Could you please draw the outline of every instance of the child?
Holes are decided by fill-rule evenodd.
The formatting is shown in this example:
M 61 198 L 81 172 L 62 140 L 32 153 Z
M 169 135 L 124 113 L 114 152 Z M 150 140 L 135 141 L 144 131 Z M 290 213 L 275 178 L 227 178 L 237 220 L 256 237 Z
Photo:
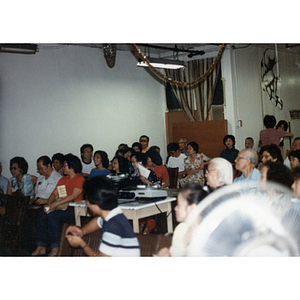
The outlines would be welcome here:
M 175 208 L 176 219 L 180 224 L 176 226 L 173 236 L 172 240 L 172 244 L 170 248 L 163 248 L 158 252 L 157 256 L 184 256 L 184 250 L 182 240 L 182 235 L 185 231 L 186 227 L 185 221 L 193 209 L 197 207 L 198 203 L 202 200 L 207 196 L 207 192 L 198 184 L 193 183 L 189 183 L 183 187 L 180 191 L 177 197 L 177 205 Z
M 290 161 L 290 165 L 292 169 L 300 165 L 300 150 L 294 150 L 289 153 L 288 157 Z
M 116 256 L 120 257 L 125 256 L 140 256 L 139 244 L 136 236 L 127 218 L 123 215 L 122 211 L 118 206 L 118 193 L 113 182 L 104 176 L 95 176 L 83 184 L 83 189 L 87 199 L 87 205 L 88 207 L 94 215 L 100 216 L 93 219 L 81 229 L 81 228 L 74 226 L 70 226 L 66 231 L 66 237 L 69 243 L 73 247 L 82 247 L 86 255 L 91 256 Z M 101 243 L 99 247 L 99 251 L 95 252 L 82 238 L 83 236 L 95 231 L 100 228 L 102 228 L 101 239 Z

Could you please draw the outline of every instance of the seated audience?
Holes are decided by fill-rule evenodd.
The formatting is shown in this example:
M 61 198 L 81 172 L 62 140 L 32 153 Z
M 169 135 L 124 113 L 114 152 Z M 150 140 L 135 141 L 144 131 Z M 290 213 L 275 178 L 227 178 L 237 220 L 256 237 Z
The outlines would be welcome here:
M 94 156 L 93 158 L 96 168 L 95 168 L 91 170 L 89 178 L 91 178 L 95 176 L 106 176 L 110 174 L 110 172 L 108 169 L 109 165 L 109 161 L 107 153 L 104 151 L 99 150 L 94 152 Z
M 34 195 L 34 189 L 37 179 L 37 177 L 29 174 L 27 174 L 28 168 L 28 164 L 26 160 L 22 157 L 15 157 L 10 160 L 10 169 L 12 176 L 9 180 L 10 184 L 8 187 L 7 192 L 9 195 L 18 190 L 21 190 L 21 193 L 25 196 L 30 196 L 31 199 Z
M 300 166 L 295 167 L 292 171 L 293 179 L 294 181 L 292 185 L 292 188 L 295 196 L 300 199 Z
M 204 187 L 205 180 L 203 168 L 204 168 L 204 163 L 210 161 L 210 158 L 206 156 L 206 155 L 202 153 L 200 154 L 198 153 L 199 149 L 199 147 L 197 143 L 193 141 L 188 143 L 188 145 L 187 150 L 189 155 L 185 160 L 185 168 L 187 176 L 183 178 L 179 179 L 178 178 L 179 183 L 182 187 L 189 182 L 194 182 L 199 184 Z
M 296 150 L 300 150 L 300 137 L 296 137 L 293 141 L 291 148 L 291 151 Z M 291 168 L 289 157 L 287 156 L 285 160 L 284 159 L 284 163 L 287 167 Z
M 229 161 L 223 158 L 215 158 L 211 160 L 210 160 L 209 164 L 208 164 L 205 176 L 206 178 L 206 183 L 209 187 L 211 192 L 212 191 L 219 188 L 223 186 L 232 184 L 233 180 L 233 171 L 232 166 Z
M 262 146 L 267 145 L 274 144 L 278 146 L 279 146 L 281 139 L 285 137 L 290 137 L 295 136 L 291 133 L 289 133 L 284 131 L 280 129 L 274 129 L 274 128 L 276 124 L 276 119 L 274 116 L 270 115 L 266 115 L 263 121 L 266 128 L 260 132 L 260 138 Z
M 238 182 L 251 181 L 258 181 L 261 176 L 261 172 L 257 169 L 255 168 L 258 162 L 258 157 L 257 152 L 251 149 L 245 149 L 241 151 L 240 151 L 235 161 L 237 163 L 236 164 L 235 168 L 242 173 L 241 176 L 234 179 L 234 183 Z
M 88 178 L 92 169 L 95 168 L 94 162 L 92 158 L 93 156 L 93 146 L 90 144 L 83 144 L 80 149 L 81 157 L 82 169 L 82 173 L 84 178 Z
M 37 159 L 37 169 L 40 174 L 40 175 L 37 180 L 37 182 L 35 188 L 35 198 L 33 198 L 31 202 L 33 202 L 38 205 L 42 205 L 46 204 L 50 196 L 56 187 L 59 180 L 62 176 L 58 173 L 52 168 L 52 163 L 49 157 L 47 156 L 42 156 Z
M 130 172 L 128 164 L 128 160 L 121 156 L 115 156 L 112 161 L 112 175 L 119 174 L 130 174 Z
M 3 176 L 1 175 L 2 171 L 2 164 L 0 161 L 0 191 L 2 194 L 6 194 L 7 192 L 8 185 L 10 185 L 9 180 Z
M 222 150 L 220 154 L 220 157 L 225 159 L 229 161 L 233 166 L 235 161 L 235 160 L 239 152 L 236 148 L 235 150 L 235 137 L 232 135 L 226 135 L 223 139 L 223 143 L 226 147 L 226 149 Z
M 101 176 L 99 177 L 95 177 L 85 182 L 83 187 L 87 200 L 87 206 L 96 217 L 82 228 L 71 226 L 66 230 L 66 238 L 72 247 L 81 247 L 87 256 L 109 256 L 113 257 L 136 256 L 140 256 L 140 252 L 138 240 L 129 222 L 122 212 L 121 208 L 118 207 L 118 193 L 113 183 L 106 177 Z M 81 238 L 85 235 L 93 232 L 100 228 L 101 228 L 101 243 L 99 247 L 99 251 L 96 252 Z
M 280 148 L 277 145 L 273 144 L 269 144 L 271 145 L 266 145 L 261 147 L 260 152 L 263 165 L 264 163 L 269 160 L 273 162 L 281 163 L 282 165 L 283 161 Z
M 138 142 L 134 142 L 131 147 L 132 147 L 132 149 L 136 152 L 142 152 L 142 145 Z
M 139 138 L 139 142 L 142 146 L 142 153 L 146 153 L 149 149 L 150 148 L 149 143 L 149 137 L 145 135 L 143 135 Z
M 300 150 L 294 150 L 289 153 L 288 157 L 290 161 L 290 165 L 292 169 L 300 165 Z
M 48 233 L 49 235 L 51 251 L 48 256 L 57 256 L 58 249 L 60 238 L 60 228 L 62 222 L 73 221 L 75 217 L 74 214 L 74 208 L 68 205 L 71 202 L 83 201 L 83 189 L 82 185 L 85 180 L 80 174 L 82 170 L 82 165 L 80 159 L 76 156 L 72 154 L 65 155 L 64 170 L 64 175 L 58 182 L 56 187 L 52 193 L 44 207 L 44 211 L 39 214 L 37 224 L 37 234 L 36 243 L 37 247 L 31 256 L 45 255 L 46 251 Z
M 186 174 L 185 165 L 184 161 L 186 157 L 184 154 L 180 153 L 179 149 L 179 145 L 176 143 L 169 143 L 167 146 L 167 150 L 170 157 L 169 157 L 168 161 L 167 166 L 171 168 L 175 168 L 178 167 L 178 178 L 183 178 Z
M 64 176 L 63 170 L 64 156 L 62 153 L 57 153 L 52 156 L 52 164 L 55 171 L 61 175 Z
M 165 167 L 162 163 L 162 159 L 160 155 L 157 150 L 151 149 L 153 150 L 149 150 L 146 154 L 147 158 L 147 165 L 149 168 L 150 169 L 154 171 L 158 179 L 160 178 L 162 179 L 161 184 L 162 188 L 166 188 L 169 187 L 170 183 L 169 176 L 166 166 Z
M 185 155 L 188 156 L 187 145 L 187 140 L 184 138 L 180 138 L 178 142 L 180 154 L 181 153 Z
M 147 163 L 147 159 L 146 154 L 138 152 L 134 152 L 131 156 L 131 160 L 134 171 L 131 176 L 134 177 L 139 176 L 141 181 L 139 184 L 153 185 L 154 184 L 158 183 L 159 181 L 154 171 L 147 168 L 150 172 L 147 178 L 141 175 L 138 168 L 138 165 L 140 165 L 146 168 Z
M 157 256 L 184 256 L 185 252 L 184 234 L 186 230 L 186 225 L 185 221 L 194 208 L 196 208 L 199 203 L 207 196 L 207 192 L 199 185 L 194 183 L 187 183 L 185 187 L 180 190 L 177 197 L 177 204 L 175 210 L 176 219 L 179 223 L 176 227 L 172 239 L 172 244 L 170 248 L 163 248 L 158 251 Z
M 283 185 L 284 186 L 291 189 L 291 187 L 294 181 L 293 178 L 291 170 L 287 167 L 285 165 L 270 161 L 267 161 L 263 166 L 261 170 L 261 177 L 259 180 L 262 182 L 270 181 L 271 182 Z

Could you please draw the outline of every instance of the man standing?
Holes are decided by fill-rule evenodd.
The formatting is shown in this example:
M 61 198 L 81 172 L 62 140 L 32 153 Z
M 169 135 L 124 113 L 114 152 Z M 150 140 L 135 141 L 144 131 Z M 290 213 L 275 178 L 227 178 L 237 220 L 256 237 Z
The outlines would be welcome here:
M 236 163 L 235 168 L 242 173 L 242 175 L 234 180 L 234 183 L 238 182 L 253 181 L 258 181 L 261 176 L 261 172 L 257 169 L 256 170 L 256 166 L 258 162 L 258 156 L 256 152 L 254 150 L 250 149 L 245 149 L 241 151 L 240 151 L 236 159 L 235 160 Z
M 296 150 L 300 150 L 300 137 L 296 137 L 293 142 L 292 144 L 291 151 Z M 284 164 L 291 169 L 290 161 L 288 155 L 284 161 Z
M 93 154 L 93 146 L 90 144 L 85 144 L 81 146 L 80 150 L 81 156 L 82 170 L 83 176 L 84 178 L 88 178 L 91 171 L 95 166 L 94 162 L 92 158 Z

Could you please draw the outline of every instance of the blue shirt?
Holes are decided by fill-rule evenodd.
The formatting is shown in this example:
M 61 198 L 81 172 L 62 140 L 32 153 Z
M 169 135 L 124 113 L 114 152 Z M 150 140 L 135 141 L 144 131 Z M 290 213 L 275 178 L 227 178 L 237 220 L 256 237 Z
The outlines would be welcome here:
M 261 176 L 261 172 L 258 169 L 254 168 L 253 170 L 245 180 L 245 177 L 243 173 L 240 177 L 239 177 L 234 180 L 234 183 L 239 182 L 243 182 L 243 181 L 247 182 L 254 181 L 258 181 Z
M 108 169 L 100 170 L 96 168 L 95 168 L 91 170 L 89 177 L 90 178 L 97 176 L 106 176 L 110 174 L 110 171 Z

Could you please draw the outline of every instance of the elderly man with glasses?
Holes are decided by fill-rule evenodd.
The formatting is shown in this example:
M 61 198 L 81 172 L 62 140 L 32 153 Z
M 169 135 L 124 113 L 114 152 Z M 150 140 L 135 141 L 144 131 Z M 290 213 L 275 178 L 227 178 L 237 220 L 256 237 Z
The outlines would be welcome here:
M 240 151 L 236 159 L 235 160 L 236 163 L 235 168 L 242 173 L 242 175 L 234 180 L 234 183 L 238 182 L 249 181 L 258 181 L 261 176 L 261 172 L 257 169 L 256 170 L 256 166 L 258 162 L 258 156 L 256 152 L 254 150 L 250 149 L 245 149 L 241 151 Z

